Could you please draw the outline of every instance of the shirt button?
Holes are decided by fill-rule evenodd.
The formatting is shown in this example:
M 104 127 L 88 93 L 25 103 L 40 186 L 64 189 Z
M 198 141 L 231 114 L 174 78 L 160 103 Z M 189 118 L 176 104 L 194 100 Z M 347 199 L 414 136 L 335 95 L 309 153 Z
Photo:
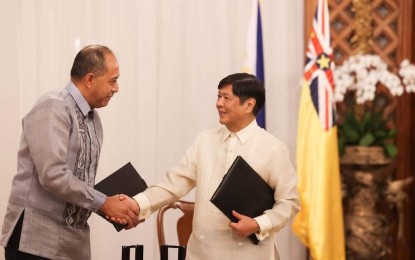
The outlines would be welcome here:
M 242 242 L 238 242 L 238 245 L 241 246 L 244 244 Z

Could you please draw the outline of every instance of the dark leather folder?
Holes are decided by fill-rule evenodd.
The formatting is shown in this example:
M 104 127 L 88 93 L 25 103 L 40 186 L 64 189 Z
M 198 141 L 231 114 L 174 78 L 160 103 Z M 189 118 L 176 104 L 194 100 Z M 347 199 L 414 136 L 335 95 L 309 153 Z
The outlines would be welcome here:
M 274 196 L 274 191 L 240 155 L 235 160 L 224 177 L 211 199 L 211 202 L 219 209 L 233 222 L 239 221 L 232 215 L 232 209 L 241 214 L 253 218 L 263 214 L 265 210 L 271 209 L 275 203 Z M 255 234 L 251 234 L 248 238 L 255 244 L 260 243 Z
M 111 196 L 119 194 L 124 194 L 130 197 L 132 197 L 145 190 L 146 190 L 147 186 L 146 182 L 142 178 L 130 162 L 128 163 L 104 179 L 94 186 L 95 189 L 103 193 L 108 196 Z M 113 223 L 113 224 L 117 231 L 123 230 L 124 225 Z M 101 213 L 100 215 L 106 218 Z

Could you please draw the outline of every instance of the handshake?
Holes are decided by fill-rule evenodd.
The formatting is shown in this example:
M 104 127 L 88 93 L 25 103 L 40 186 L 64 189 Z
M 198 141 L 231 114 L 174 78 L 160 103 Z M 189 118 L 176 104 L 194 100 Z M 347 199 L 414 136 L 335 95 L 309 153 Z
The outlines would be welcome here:
M 140 223 L 144 221 L 144 219 L 140 221 L 138 216 L 140 212 L 140 208 L 137 202 L 133 199 L 124 194 L 115 195 L 107 198 L 100 210 L 106 217 L 109 220 L 115 223 L 125 225 L 125 229 L 130 229 L 137 226 Z

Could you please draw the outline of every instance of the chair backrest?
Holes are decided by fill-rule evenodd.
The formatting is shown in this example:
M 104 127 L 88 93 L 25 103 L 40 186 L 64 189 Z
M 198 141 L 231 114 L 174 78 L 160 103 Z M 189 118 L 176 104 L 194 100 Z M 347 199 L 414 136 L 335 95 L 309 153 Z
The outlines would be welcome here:
M 181 246 L 186 246 L 192 231 L 192 226 L 194 207 L 194 202 L 184 201 L 179 200 L 171 204 L 162 207 L 159 211 L 157 215 L 157 229 L 159 246 L 166 245 L 165 237 L 164 232 L 164 213 L 169 209 L 178 209 L 184 212 L 182 216 L 178 218 L 177 223 L 177 234 L 180 247 Z

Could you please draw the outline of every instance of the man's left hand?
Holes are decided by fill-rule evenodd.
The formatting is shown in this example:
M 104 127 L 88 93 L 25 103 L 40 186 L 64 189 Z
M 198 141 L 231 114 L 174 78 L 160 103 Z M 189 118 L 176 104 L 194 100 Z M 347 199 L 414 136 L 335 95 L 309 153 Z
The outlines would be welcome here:
M 237 223 L 231 222 L 229 225 L 232 229 L 238 236 L 242 237 L 246 237 L 254 233 L 259 231 L 259 226 L 255 219 L 249 217 L 241 214 L 233 210 L 232 213 L 238 220 L 238 222 Z

